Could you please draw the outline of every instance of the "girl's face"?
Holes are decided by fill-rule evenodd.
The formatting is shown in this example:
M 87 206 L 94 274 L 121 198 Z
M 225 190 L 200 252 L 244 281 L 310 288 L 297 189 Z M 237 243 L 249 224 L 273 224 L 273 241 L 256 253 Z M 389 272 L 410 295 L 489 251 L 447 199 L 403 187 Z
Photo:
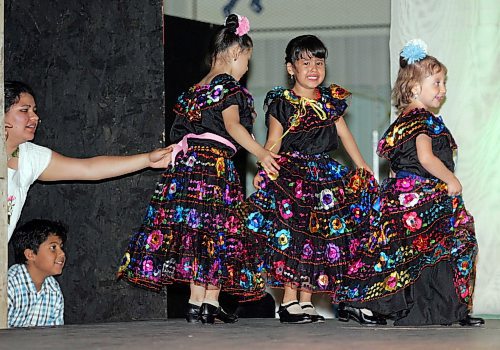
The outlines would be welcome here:
M 427 77 L 421 82 L 420 86 L 417 85 L 415 93 L 418 95 L 416 99 L 418 103 L 419 102 L 427 109 L 438 109 L 443 102 L 446 95 L 446 76 L 443 70 L 439 72 Z
M 6 130 L 8 135 L 7 142 L 10 142 L 18 144 L 33 140 L 39 120 L 39 118 L 36 113 L 36 105 L 33 96 L 27 93 L 21 93 L 18 102 L 12 105 L 5 115 L 5 122 L 7 126 Z
M 235 79 L 239 81 L 246 73 L 248 70 L 248 65 L 252 55 L 253 50 L 251 47 L 250 49 L 240 50 L 236 53 L 236 57 L 232 60 L 232 74 L 231 74 Z
M 312 56 L 307 53 L 302 53 L 301 58 L 293 63 L 287 63 L 287 72 L 292 75 L 295 83 L 293 88 L 296 93 L 302 96 L 306 96 L 313 92 L 309 91 L 316 88 L 323 82 L 326 73 L 325 64 L 325 59 Z

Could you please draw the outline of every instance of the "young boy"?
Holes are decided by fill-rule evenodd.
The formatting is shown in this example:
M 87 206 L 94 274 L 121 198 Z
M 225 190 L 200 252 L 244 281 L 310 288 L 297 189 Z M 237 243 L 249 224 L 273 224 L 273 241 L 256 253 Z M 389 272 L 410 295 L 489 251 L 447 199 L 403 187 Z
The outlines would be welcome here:
M 8 273 L 8 327 L 15 327 L 52 326 L 64 324 L 64 299 L 59 284 L 53 276 L 61 274 L 65 263 L 65 254 L 63 250 L 63 245 L 66 240 L 67 229 L 61 224 L 50 220 L 31 220 L 17 229 L 12 238 L 16 264 L 10 267 Z

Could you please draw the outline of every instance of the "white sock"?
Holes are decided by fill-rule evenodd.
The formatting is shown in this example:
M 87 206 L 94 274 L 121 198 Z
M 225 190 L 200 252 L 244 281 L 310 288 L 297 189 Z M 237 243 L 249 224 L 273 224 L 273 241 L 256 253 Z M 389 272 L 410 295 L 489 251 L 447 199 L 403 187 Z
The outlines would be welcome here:
M 202 302 L 193 300 L 191 299 L 189 299 L 188 303 L 193 305 L 200 306 L 201 306 Z
M 205 299 L 204 298 L 203 303 L 209 304 L 218 308 L 219 306 L 219 302 L 217 300 L 213 300 Z
M 314 306 L 311 302 L 301 302 L 299 303 L 302 308 L 303 312 L 309 315 L 318 315 L 318 314 Z
M 289 313 L 292 314 L 304 314 L 304 311 L 300 305 L 299 305 L 297 300 L 293 300 L 293 301 L 288 302 L 285 304 L 282 303 L 281 306 L 286 308 Z M 294 303 L 297 303 L 293 305 L 290 305 Z

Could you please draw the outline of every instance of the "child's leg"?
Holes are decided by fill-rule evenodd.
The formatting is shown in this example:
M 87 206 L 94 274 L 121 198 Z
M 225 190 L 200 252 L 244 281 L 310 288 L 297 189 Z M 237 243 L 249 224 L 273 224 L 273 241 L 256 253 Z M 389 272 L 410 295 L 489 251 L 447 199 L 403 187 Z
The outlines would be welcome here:
M 297 290 L 293 288 L 292 287 L 290 284 L 286 284 L 284 288 L 284 294 L 282 304 L 289 304 L 290 302 L 297 301 Z
M 220 288 L 212 285 L 208 285 L 208 287 L 205 292 L 203 300 L 202 299 L 203 303 L 207 303 L 216 307 L 219 307 L 219 303 L 218 300 L 220 292 Z
M 286 284 L 284 288 L 284 295 L 283 300 L 279 308 L 278 313 L 280 318 L 280 322 L 285 323 L 308 323 L 312 322 L 311 317 L 304 312 L 297 299 L 297 290 L 293 288 L 290 284 Z
M 220 287 L 212 285 L 208 285 L 204 296 L 203 303 L 201 307 L 200 316 L 202 323 L 207 323 L 211 324 L 215 323 L 216 318 L 217 319 L 225 323 L 235 323 L 239 318 L 235 315 L 226 313 L 220 306 L 218 300 L 220 292 Z
M 300 293 L 300 303 L 299 303 L 304 313 L 308 314 L 314 322 L 324 322 L 324 317 L 318 314 L 314 306 L 311 301 L 312 299 L 312 292 L 302 291 Z
M 204 286 L 196 285 L 193 281 L 190 284 L 190 296 L 185 317 L 186 317 L 187 322 L 191 323 L 195 323 L 199 321 L 200 317 L 200 309 L 205 296 L 206 289 Z
M 202 303 L 205 297 L 206 291 L 206 290 L 205 286 L 197 285 L 193 282 L 191 282 L 190 285 L 190 296 L 189 303 L 194 305 L 201 306 Z

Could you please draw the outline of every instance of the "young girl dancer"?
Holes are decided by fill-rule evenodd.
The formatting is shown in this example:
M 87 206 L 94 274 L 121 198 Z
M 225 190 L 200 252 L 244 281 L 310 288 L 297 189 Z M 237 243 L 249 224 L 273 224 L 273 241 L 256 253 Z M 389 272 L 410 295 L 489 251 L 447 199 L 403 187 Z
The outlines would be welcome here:
M 376 183 L 354 140 L 343 118 L 350 93 L 334 83 L 329 87 L 321 86 L 325 76 L 325 62 L 327 50 L 323 43 L 314 35 L 302 35 L 291 40 L 286 49 L 286 68 L 293 82 L 293 89 L 275 88 L 268 93 L 265 102 L 268 135 L 265 147 L 282 155 L 278 162 L 280 169 L 279 173 L 271 173 L 265 169 L 256 176 L 254 184 L 259 190 L 248 199 L 249 213 L 246 224 L 247 228 L 266 239 L 265 264 L 268 270 L 268 284 L 272 287 L 284 287 L 284 297 L 278 312 L 281 323 L 323 322 L 325 318 L 317 313 L 311 301 L 312 292 L 335 292 L 339 286 L 344 267 L 354 246 L 357 242 L 349 240 L 356 232 L 359 223 L 365 219 L 364 203 L 367 207 L 372 194 L 376 191 Z M 338 148 L 338 136 L 356 166 L 363 169 L 353 172 L 330 157 L 328 152 Z M 378 322 L 373 319 L 367 322 Z
M 395 177 L 387 179 L 381 186 L 380 213 L 369 241 L 364 245 L 365 249 L 375 257 L 375 263 L 367 264 L 358 270 L 357 274 L 371 274 L 376 276 L 350 285 L 343 293 L 354 296 L 353 290 L 358 290 L 358 300 L 380 299 L 375 302 L 364 304 L 383 314 L 390 315 L 395 318 L 395 325 L 449 325 L 457 322 L 463 325 L 479 325 L 485 323 L 483 319 L 469 316 L 474 282 L 474 269 L 477 247 L 472 216 L 465 209 L 461 194 L 463 188 L 454 173 L 453 151 L 457 148 L 455 141 L 440 117 L 433 113 L 440 108 L 446 95 L 446 67 L 434 57 L 427 55 L 426 46 L 421 40 L 412 40 L 404 46 L 400 56 L 400 68 L 392 93 L 394 105 L 401 114 L 385 133 L 378 146 L 378 154 L 388 160 Z
M 252 260 L 252 250 L 242 234 L 238 211 L 244 198 L 238 174 L 231 158 L 241 146 L 256 156 L 267 171 L 276 172 L 280 168 L 275 160 L 278 156 L 265 149 L 253 140 L 251 133 L 254 116 L 253 99 L 247 90 L 237 82 L 246 73 L 252 52 L 252 39 L 247 35 L 249 24 L 247 18 L 232 14 L 214 36 L 210 46 L 211 68 L 208 74 L 186 92 L 180 96 L 174 110 L 177 115 L 171 130 L 171 139 L 179 142 L 172 153 L 173 167 L 164 173 L 156 188 L 141 229 L 131 239 L 118 275 L 135 284 L 155 290 L 175 281 L 190 283 L 191 292 L 186 317 L 188 322 L 214 323 L 216 318 L 230 324 L 235 322 L 238 317 L 226 313 L 219 307 L 218 298 L 221 289 L 237 295 L 250 296 L 260 293 L 264 286 L 259 273 L 245 268 Z

